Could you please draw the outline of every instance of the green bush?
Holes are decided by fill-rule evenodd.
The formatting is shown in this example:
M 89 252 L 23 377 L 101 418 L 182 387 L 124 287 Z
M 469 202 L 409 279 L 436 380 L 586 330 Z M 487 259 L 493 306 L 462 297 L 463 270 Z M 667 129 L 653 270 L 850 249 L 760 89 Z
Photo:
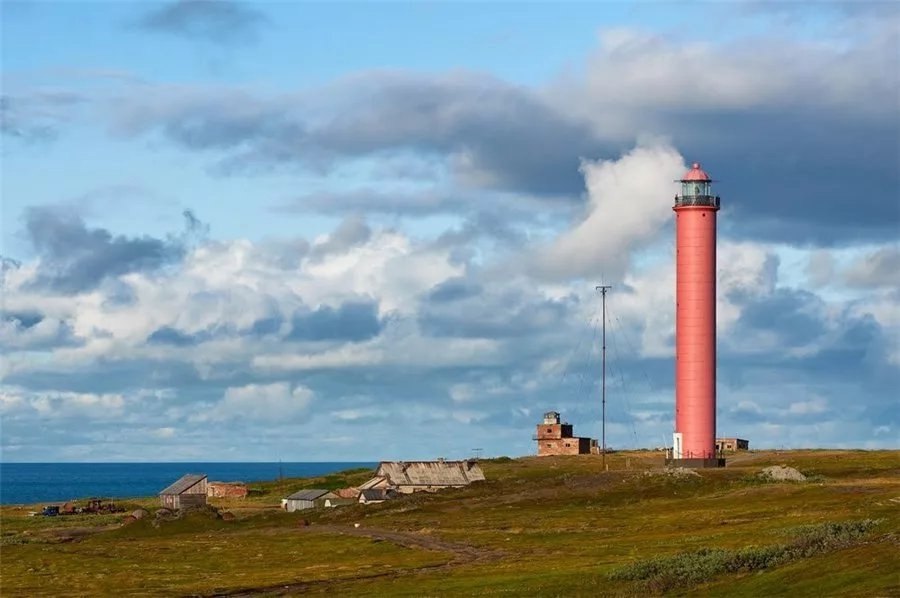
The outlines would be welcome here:
M 738 550 L 715 549 L 705 548 L 698 551 L 648 559 L 627 565 L 612 572 L 609 578 L 616 580 L 643 582 L 650 591 L 665 592 L 674 588 L 695 586 L 708 581 L 722 573 L 750 572 L 773 567 L 792 561 L 852 545 L 880 522 L 876 520 L 868 520 L 831 523 L 799 527 L 789 531 L 794 538 L 790 543 L 764 547 L 749 547 Z

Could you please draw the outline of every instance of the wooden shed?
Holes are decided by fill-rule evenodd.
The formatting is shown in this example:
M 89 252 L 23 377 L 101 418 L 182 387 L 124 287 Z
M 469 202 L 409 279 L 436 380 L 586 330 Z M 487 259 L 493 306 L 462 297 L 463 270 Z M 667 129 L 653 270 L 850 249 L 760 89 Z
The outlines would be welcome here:
M 330 491 L 321 489 L 308 489 L 293 493 L 283 500 L 283 507 L 289 512 L 291 512 L 325 506 L 326 500 L 330 500 L 338 499 L 337 495 Z
M 186 474 L 174 483 L 163 490 L 159 494 L 161 506 L 172 509 L 183 509 L 207 505 L 207 476 L 202 474 Z

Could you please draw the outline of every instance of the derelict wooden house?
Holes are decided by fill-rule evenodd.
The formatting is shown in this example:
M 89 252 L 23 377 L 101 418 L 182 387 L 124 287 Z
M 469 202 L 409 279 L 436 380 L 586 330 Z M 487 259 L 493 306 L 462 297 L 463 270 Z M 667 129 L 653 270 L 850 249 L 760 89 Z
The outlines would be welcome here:
M 172 509 L 183 509 L 207 505 L 208 477 L 202 474 L 186 474 L 174 483 L 163 490 L 159 494 L 161 506 Z
M 360 490 L 392 488 L 405 494 L 421 491 L 434 491 L 446 488 L 456 488 L 466 486 L 473 482 L 485 480 L 483 472 L 476 461 L 449 461 L 440 459 L 436 461 L 381 462 L 375 473 L 375 477 L 360 486 Z

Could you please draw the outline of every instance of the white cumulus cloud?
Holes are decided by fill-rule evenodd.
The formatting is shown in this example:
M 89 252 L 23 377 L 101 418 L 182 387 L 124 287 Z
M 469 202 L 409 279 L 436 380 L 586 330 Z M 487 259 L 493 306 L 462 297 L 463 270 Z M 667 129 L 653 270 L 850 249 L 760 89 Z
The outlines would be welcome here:
M 665 143 L 651 142 L 640 145 L 617 160 L 586 161 L 582 164 L 589 200 L 586 212 L 582 220 L 571 229 L 563 233 L 547 247 L 540 247 L 534 253 L 535 269 L 539 276 L 554 279 L 606 275 L 617 279 L 627 267 L 631 252 L 653 241 L 667 222 L 672 218 L 671 209 L 675 192 L 673 182 L 684 174 L 686 168 L 679 152 Z

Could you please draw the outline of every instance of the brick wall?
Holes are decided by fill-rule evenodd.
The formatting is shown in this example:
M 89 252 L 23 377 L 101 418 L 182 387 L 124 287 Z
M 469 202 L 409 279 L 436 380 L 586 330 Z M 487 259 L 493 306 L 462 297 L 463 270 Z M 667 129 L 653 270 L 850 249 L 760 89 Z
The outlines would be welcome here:
M 243 484 L 216 482 L 209 482 L 207 489 L 207 493 L 209 497 L 223 497 L 242 498 L 247 496 L 247 487 Z
M 549 439 L 572 438 L 573 434 L 573 426 L 570 424 L 542 424 L 537 426 L 537 438 L 542 439 Z
M 590 438 L 570 438 L 553 439 L 547 438 L 538 440 L 538 456 L 563 455 L 568 455 L 589 454 L 590 450 Z

